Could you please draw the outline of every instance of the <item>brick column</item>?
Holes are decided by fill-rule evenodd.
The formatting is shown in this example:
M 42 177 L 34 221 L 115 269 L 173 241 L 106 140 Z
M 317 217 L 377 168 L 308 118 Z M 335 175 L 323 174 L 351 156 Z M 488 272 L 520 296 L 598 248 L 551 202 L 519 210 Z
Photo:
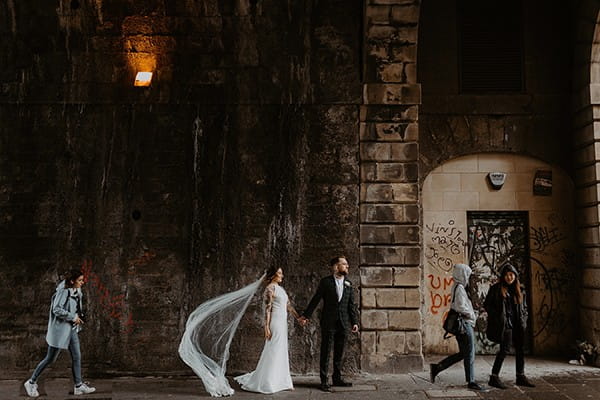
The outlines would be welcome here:
M 421 99 L 420 85 L 416 83 L 416 44 L 419 7 L 417 1 L 397 0 L 367 0 L 365 18 L 365 52 L 363 100 L 360 116 L 360 161 L 361 175 L 360 198 L 360 249 L 362 350 L 361 366 L 364 371 L 390 373 L 423 369 L 421 325 L 421 248 L 418 169 L 418 105 Z

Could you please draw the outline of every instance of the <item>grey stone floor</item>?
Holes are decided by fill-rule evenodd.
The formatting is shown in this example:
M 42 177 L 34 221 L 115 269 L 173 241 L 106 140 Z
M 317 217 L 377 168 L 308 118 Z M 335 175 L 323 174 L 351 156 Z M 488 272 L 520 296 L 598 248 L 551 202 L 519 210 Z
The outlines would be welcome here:
M 526 373 L 538 387 L 532 389 L 513 386 L 514 382 L 514 358 L 507 357 L 501 376 L 510 386 L 508 390 L 489 389 L 483 392 L 474 392 L 466 389 L 462 364 L 458 364 L 440 374 L 435 384 L 429 383 L 429 371 L 397 375 L 379 375 L 363 374 L 348 378 L 355 383 L 352 388 L 340 388 L 332 393 L 323 393 L 317 388 L 318 376 L 294 376 L 295 390 L 271 395 L 264 395 L 240 391 L 236 384 L 232 387 L 237 390 L 233 397 L 243 399 L 346 399 L 351 400 L 380 399 L 384 400 L 391 399 L 421 400 L 436 399 L 469 399 L 562 400 L 600 400 L 600 368 L 570 365 L 566 362 L 532 358 L 526 358 Z M 161 400 L 165 399 L 182 400 L 189 400 L 209 397 L 198 378 L 189 377 L 167 378 L 148 377 L 144 378 L 125 377 L 92 380 L 91 384 L 98 388 L 97 392 L 91 395 L 73 396 L 71 382 L 66 378 L 53 378 L 40 382 L 41 400 L 60 400 L 83 398 L 98 400 Z M 9 379 L 0 379 L 0 400 L 26 399 L 21 380 Z M 476 377 L 479 382 L 486 384 L 494 357 L 476 357 Z M 429 361 L 438 361 L 441 357 L 432 357 Z

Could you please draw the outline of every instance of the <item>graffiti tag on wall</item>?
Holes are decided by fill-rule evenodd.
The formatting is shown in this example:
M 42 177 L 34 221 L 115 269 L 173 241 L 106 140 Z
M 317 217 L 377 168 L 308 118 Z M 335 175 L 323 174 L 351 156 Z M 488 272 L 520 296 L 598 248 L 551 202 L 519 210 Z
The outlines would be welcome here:
M 92 270 L 92 260 L 84 260 L 82 264 L 81 270 L 84 276 L 85 281 L 88 282 L 93 296 L 98 298 L 98 303 L 103 311 L 105 316 L 111 319 L 117 320 L 121 322 L 123 326 L 122 331 L 128 334 L 133 332 L 135 325 L 132 312 L 127 312 L 124 294 L 114 295 L 104 283 L 97 273 Z
M 427 276 L 431 303 L 429 310 L 432 314 L 437 315 L 441 309 L 445 311 L 450 306 L 451 298 L 451 294 L 449 289 L 452 285 L 454 281 L 452 277 L 434 275 L 429 273 Z
M 430 234 L 430 238 L 424 253 L 425 258 L 430 266 L 439 271 L 446 272 L 450 272 L 455 262 L 453 259 L 463 254 L 466 242 L 463 237 L 463 232 L 455 226 L 455 221 L 451 219 L 445 224 L 439 224 L 435 222 L 425 225 L 426 232 Z

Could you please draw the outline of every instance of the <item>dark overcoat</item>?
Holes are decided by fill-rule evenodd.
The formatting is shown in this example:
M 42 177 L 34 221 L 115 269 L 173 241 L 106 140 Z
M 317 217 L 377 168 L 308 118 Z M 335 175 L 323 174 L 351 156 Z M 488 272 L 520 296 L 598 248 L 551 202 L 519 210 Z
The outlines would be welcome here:
M 489 340 L 496 343 L 501 343 L 503 338 L 506 324 L 506 312 L 504 299 L 501 290 L 502 283 L 498 282 L 490 288 L 484 302 L 484 307 L 488 315 L 486 334 Z M 523 302 L 516 305 L 517 319 L 519 326 L 517 327 L 513 327 L 513 329 L 521 329 L 523 334 L 525 331 L 527 326 L 528 312 L 524 295 Z
M 339 302 L 336 289 L 335 278 L 331 275 L 321 279 L 316 292 L 303 314 L 306 318 L 310 318 L 315 309 L 321 300 L 323 300 L 323 309 L 321 315 L 320 322 L 322 330 L 336 330 L 336 324 L 339 319 L 344 329 L 347 330 L 351 329 L 352 325 L 358 325 L 358 313 L 356 309 L 352 284 L 349 280 L 345 279 L 344 284 L 344 288 L 341 300 Z

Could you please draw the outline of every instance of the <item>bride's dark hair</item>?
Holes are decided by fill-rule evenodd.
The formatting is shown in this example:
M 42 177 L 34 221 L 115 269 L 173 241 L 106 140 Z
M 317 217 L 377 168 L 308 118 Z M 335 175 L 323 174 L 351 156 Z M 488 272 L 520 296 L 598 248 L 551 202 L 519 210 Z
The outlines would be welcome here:
M 265 280 L 266 283 L 270 283 L 272 279 L 273 279 L 277 272 L 281 267 L 280 267 L 275 266 L 271 267 L 266 271 Z

